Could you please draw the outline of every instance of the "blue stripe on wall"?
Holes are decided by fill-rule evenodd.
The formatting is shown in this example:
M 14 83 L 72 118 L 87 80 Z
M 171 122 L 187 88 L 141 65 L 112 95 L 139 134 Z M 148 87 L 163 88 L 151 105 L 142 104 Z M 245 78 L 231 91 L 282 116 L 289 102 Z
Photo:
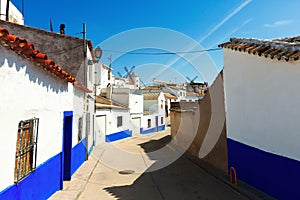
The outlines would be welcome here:
M 85 147 L 86 143 L 86 139 L 85 137 L 82 141 L 75 146 L 73 147 L 71 155 L 71 174 L 73 175 L 76 171 L 82 164 L 86 159 L 86 149 Z
M 281 156 L 263 151 L 253 147 L 238 142 L 231 139 L 227 139 L 228 153 L 228 166 L 231 167 L 232 166 L 236 168 L 238 178 L 249 184 L 278 199 L 300 199 L 300 192 L 299 188 L 300 182 L 300 162 L 298 161 Z
M 111 142 L 122 139 L 129 137 L 133 136 L 132 135 L 132 131 L 128 130 L 123 130 L 125 131 L 122 131 L 108 135 L 106 135 L 106 142 Z
M 162 125 L 158 127 L 158 131 L 162 131 L 165 130 L 165 125 Z
M 61 163 L 62 159 L 62 153 L 59 153 L 42 164 L 37 167 L 37 169 L 19 183 L 11 186 L 0 193 L 0 199 L 11 200 L 19 200 L 46 199 L 62 188 L 61 182 L 62 178 L 62 167 Z M 80 167 L 85 160 L 85 139 L 84 139 L 72 149 L 72 161 L 71 166 L 72 174 Z
M 148 129 L 140 128 L 140 133 L 143 134 L 147 134 L 151 133 L 156 132 L 156 128 L 155 127 Z M 165 125 L 160 125 L 162 126 L 158 126 L 158 131 L 162 131 L 165 130 Z
M 147 134 L 151 133 L 156 132 L 156 128 L 154 128 L 156 127 L 144 130 L 144 128 L 141 128 L 140 133 L 143 134 Z
M 61 160 L 62 155 L 60 153 L 48 160 L 44 163 L 37 167 L 37 169 L 32 173 L 16 185 L 16 184 L 8 188 L 0 193 L 0 199 L 11 200 L 18 200 L 47 199 L 58 190 L 60 190 L 61 184 Z

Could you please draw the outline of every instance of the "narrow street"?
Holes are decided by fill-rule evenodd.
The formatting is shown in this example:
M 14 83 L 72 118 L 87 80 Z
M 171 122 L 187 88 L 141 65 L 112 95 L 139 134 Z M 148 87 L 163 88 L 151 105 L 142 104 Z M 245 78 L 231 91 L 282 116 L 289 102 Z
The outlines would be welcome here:
M 163 164 L 157 164 L 162 160 L 166 163 L 164 159 L 164 155 L 157 155 L 151 158 L 147 152 L 163 149 L 174 155 L 175 149 L 168 145 L 170 138 L 168 130 L 162 132 L 125 139 L 114 143 L 106 144 L 95 147 L 90 158 L 73 176 L 72 181 L 64 183 L 64 190 L 56 193 L 50 198 L 51 200 L 62 199 L 92 199 L 111 200 L 115 199 L 126 200 L 153 200 L 151 199 L 159 200 L 202 199 L 249 199 L 205 170 L 187 156 L 183 155 L 169 165 L 162 168 Z M 169 148 L 162 148 L 167 146 Z

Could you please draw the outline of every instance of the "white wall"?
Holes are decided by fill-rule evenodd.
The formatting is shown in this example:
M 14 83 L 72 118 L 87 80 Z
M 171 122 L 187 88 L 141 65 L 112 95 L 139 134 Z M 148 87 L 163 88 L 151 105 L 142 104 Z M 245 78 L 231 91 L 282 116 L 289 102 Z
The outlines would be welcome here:
M 113 110 L 105 109 L 97 109 L 96 114 L 96 116 L 106 116 L 106 135 L 108 135 L 126 130 L 130 129 L 131 130 L 132 130 L 133 126 L 130 120 L 130 115 L 128 111 L 129 110 L 123 110 L 111 109 Z M 118 116 L 122 116 L 123 118 L 122 126 L 118 127 L 117 126 L 117 118 Z M 101 136 L 97 136 L 97 138 L 103 137 Z M 99 126 L 98 124 L 97 126 Z
M 73 97 L 73 135 L 72 146 L 74 147 L 79 141 L 78 142 L 79 124 L 79 118 L 82 118 L 82 127 L 81 129 L 82 139 L 85 138 L 85 130 L 86 126 L 85 121 L 86 121 L 84 113 L 84 91 L 82 91 L 82 90 L 72 86 L 73 85 L 69 83 L 69 91 L 72 91 L 72 89 L 74 94 Z
M 165 116 L 165 100 L 166 102 L 164 95 L 165 94 L 161 92 L 158 98 L 158 114 L 162 116 Z
M 165 120 L 164 116 L 158 115 L 144 115 L 141 120 L 141 128 L 144 128 L 144 130 L 154 128 L 156 125 L 156 116 L 158 116 L 158 126 L 164 125 L 165 124 Z M 151 119 L 151 127 L 148 127 L 148 119 Z M 161 123 L 161 117 L 163 117 L 163 123 Z
M 230 50 L 224 49 L 224 74 L 225 96 L 227 130 L 227 134 L 229 138 L 266 151 L 295 159 L 300 160 L 300 155 L 299 146 L 300 136 L 299 132 L 300 128 L 300 108 L 299 104 L 300 100 L 300 62 L 288 63 L 284 61 L 272 60 L 268 58 L 260 57 Z
M 103 88 L 107 88 L 107 87 L 109 83 L 111 84 L 115 82 L 116 81 L 112 75 L 111 71 L 109 72 L 109 71 L 103 64 L 99 62 L 94 64 L 95 68 L 95 83 L 97 86 L 97 91 L 96 93 L 98 96 L 101 92 L 102 87 Z M 108 73 L 111 73 L 110 74 L 110 80 L 108 80 Z
M 143 95 L 134 94 L 130 94 L 129 97 L 129 105 L 130 113 L 133 114 L 142 114 L 143 112 Z
M 144 111 L 146 111 L 152 114 L 153 113 L 158 113 L 158 101 L 156 100 L 144 100 Z
M 165 101 L 166 101 L 163 93 L 161 91 L 157 100 L 144 100 L 144 111 L 148 111 L 152 114 L 156 114 L 158 115 L 165 116 Z
M 73 101 L 71 93 L 68 90 L 68 84 L 44 71 L 30 62 L 22 58 L 13 52 L 7 50 L 1 46 L 0 63 L 0 89 L 1 93 L 0 106 L 1 129 L 0 133 L 2 140 L 0 140 L 0 158 L 2 163 L 6 163 L 1 167 L 0 174 L 0 191 L 8 186 L 13 184 L 16 145 L 18 125 L 21 120 L 25 120 L 33 118 L 39 118 L 39 130 L 37 152 L 37 166 L 44 162 L 55 155 L 61 152 L 62 146 L 63 111 L 68 111 L 73 109 Z
M 88 89 L 92 91 L 91 93 L 87 93 L 86 96 L 87 94 L 86 100 L 87 98 L 86 107 L 84 111 L 85 118 L 84 119 L 85 127 L 84 125 L 83 133 L 86 133 L 87 129 L 86 128 L 87 124 L 85 123 L 89 123 L 89 130 L 86 135 L 87 135 L 88 139 L 88 149 L 89 151 L 94 142 L 94 123 L 95 103 L 95 64 L 91 64 L 93 65 L 87 65 L 88 69 L 87 76 L 87 85 Z M 88 47 L 87 50 L 87 58 L 88 60 L 92 60 L 93 59 L 90 51 Z M 89 114 L 89 118 L 87 121 L 88 113 Z
M 17 23 L 23 25 L 24 25 L 24 19 L 22 14 L 10 0 L 9 9 L 9 21 L 12 22 Z M 5 0 L 0 0 L 0 19 L 2 20 L 6 20 L 6 9 L 7 1 Z
M 120 94 L 112 93 L 112 101 L 113 101 L 120 104 L 125 106 L 128 107 L 129 105 L 129 96 L 128 92 L 127 94 Z

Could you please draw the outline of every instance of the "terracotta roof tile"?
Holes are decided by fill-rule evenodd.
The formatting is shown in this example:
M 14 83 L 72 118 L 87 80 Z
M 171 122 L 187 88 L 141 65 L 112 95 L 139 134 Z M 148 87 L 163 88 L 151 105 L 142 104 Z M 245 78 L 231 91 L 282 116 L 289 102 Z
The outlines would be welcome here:
M 177 97 L 169 93 L 166 93 L 164 94 L 165 98 L 170 99 L 177 99 Z
M 26 39 L 22 38 L 20 38 L 17 36 L 9 34 L 8 30 L 0 27 L 0 40 L 1 45 L 6 47 L 20 55 L 28 59 L 32 62 L 45 69 L 57 77 L 65 81 L 70 82 L 74 84 L 76 80 L 76 78 L 72 76 L 67 72 L 63 70 L 58 66 L 56 65 L 54 61 L 50 60 L 48 60 L 48 58 L 47 54 L 40 53 L 39 51 L 34 49 L 34 45 L 30 43 L 28 43 Z
M 231 38 L 230 41 L 219 45 L 219 47 L 247 53 L 259 56 L 263 56 L 267 58 L 288 61 L 286 62 L 291 62 L 296 61 L 300 59 L 300 35 L 295 37 L 289 37 L 281 39 L 265 40 L 256 39 L 238 38 Z

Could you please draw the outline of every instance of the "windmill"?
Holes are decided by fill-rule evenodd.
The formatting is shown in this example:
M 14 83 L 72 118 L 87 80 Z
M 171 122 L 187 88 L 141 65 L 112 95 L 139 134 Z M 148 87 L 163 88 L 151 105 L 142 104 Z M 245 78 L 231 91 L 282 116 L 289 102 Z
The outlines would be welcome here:
M 192 85 L 194 82 L 198 77 L 199 76 L 195 76 L 193 79 L 190 79 L 187 75 L 186 77 L 190 82 Z
M 140 79 L 142 78 L 139 79 L 144 86 L 145 88 L 146 86 L 146 84 Z
M 200 91 L 197 83 L 193 82 L 199 77 L 197 76 L 196 76 L 192 79 L 190 79 L 187 75 L 186 77 L 190 82 L 189 84 L 188 82 L 187 89 L 188 91 L 193 92 L 199 93 Z
M 129 79 L 129 83 L 133 85 L 135 85 L 135 81 L 133 77 L 135 75 L 134 72 L 135 66 L 132 66 L 130 70 L 129 71 L 127 67 L 124 67 L 124 68 L 126 72 L 126 73 L 123 77 L 123 78 L 127 78 Z M 141 82 L 146 88 L 146 84 L 142 81 L 140 77 L 138 78 L 138 82 Z M 136 85 L 138 87 L 139 85 L 140 84 Z
M 120 78 L 124 78 L 123 77 L 120 72 L 117 72 L 117 74 L 118 74 Z

